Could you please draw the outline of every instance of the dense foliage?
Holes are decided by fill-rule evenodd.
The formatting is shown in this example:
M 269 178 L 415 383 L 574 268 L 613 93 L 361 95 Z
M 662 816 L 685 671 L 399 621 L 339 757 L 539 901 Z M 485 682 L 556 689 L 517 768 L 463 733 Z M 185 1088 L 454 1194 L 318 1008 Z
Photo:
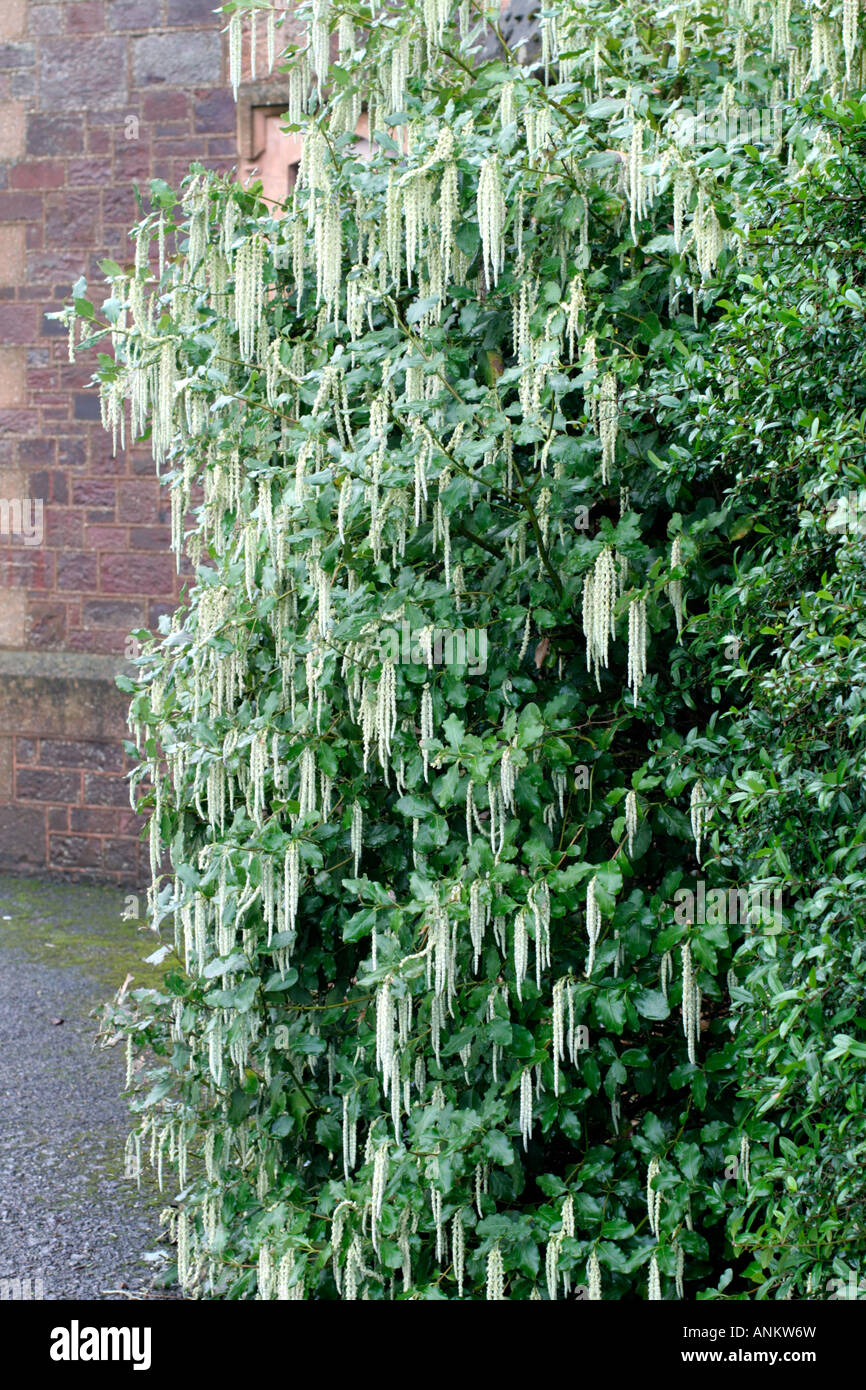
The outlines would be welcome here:
M 707 344 L 707 361 L 688 363 L 678 388 L 688 392 L 693 418 L 678 424 L 684 463 L 701 492 L 724 488 L 724 507 L 691 530 L 711 569 L 729 572 L 710 595 L 708 614 L 693 625 L 692 655 L 704 665 L 724 713 L 709 729 L 707 779 L 718 813 L 713 872 L 718 883 L 757 881 L 786 904 L 782 919 L 758 936 L 746 933 L 736 953 L 731 1057 L 744 1129 L 755 1140 L 748 1197 L 728 1218 L 733 1247 L 756 1252 L 749 1274 L 764 1295 L 862 1297 L 866 1051 L 864 928 L 866 921 L 863 773 L 864 669 L 866 398 L 864 315 L 866 271 L 866 109 L 851 105 L 833 112 L 812 112 L 831 144 L 821 168 L 784 190 L 770 187 L 755 198 L 754 269 L 740 275 Z
M 145 649 L 132 693 L 140 804 L 150 808 L 153 929 L 172 919 L 177 960 L 161 991 L 139 990 L 112 1010 L 111 1024 L 127 1034 L 137 1125 L 129 1167 L 177 1165 L 179 1189 L 170 1217 L 183 1287 L 211 1297 L 477 1298 L 807 1296 L 856 1249 L 861 1188 L 847 1166 L 862 1151 L 862 811 L 859 781 L 862 535 L 827 527 L 827 506 L 862 483 L 862 109 L 846 98 L 863 78 L 856 6 L 741 5 L 551 4 L 541 15 L 543 61 L 521 63 L 499 36 L 482 62 L 478 11 L 413 0 L 395 7 L 299 6 L 309 32 L 284 58 L 292 87 L 288 123 L 305 134 L 298 184 L 286 207 L 267 207 L 256 188 L 194 170 L 180 198 L 160 183 L 137 230 L 134 267 L 103 263 L 112 295 L 97 311 L 79 285 L 70 324 L 113 345 L 98 367 L 107 426 L 147 434 L 172 501 L 176 547 L 195 567 L 183 605 Z M 244 4 L 227 5 L 235 70 Z M 781 910 L 753 907 L 754 889 L 781 890 Z M 369 152 L 355 141 L 362 112 L 372 133 Z

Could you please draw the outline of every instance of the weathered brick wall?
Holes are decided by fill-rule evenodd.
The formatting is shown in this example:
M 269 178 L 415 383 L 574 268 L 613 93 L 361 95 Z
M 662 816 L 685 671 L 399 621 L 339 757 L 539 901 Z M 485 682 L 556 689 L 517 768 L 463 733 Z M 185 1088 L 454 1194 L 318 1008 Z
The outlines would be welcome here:
M 140 882 L 138 828 L 128 806 L 121 742 L 126 701 L 112 686 L 130 628 L 154 625 L 177 593 L 173 557 L 169 554 L 167 516 L 148 448 L 114 456 L 99 423 L 98 400 L 86 387 L 93 365 L 85 359 L 68 364 L 65 330 L 43 316 L 61 305 L 82 273 L 98 296 L 103 280 L 96 263 L 107 254 L 123 263 L 131 260 L 128 228 L 137 216 L 133 182 L 145 190 L 154 176 L 178 185 L 192 161 L 229 168 L 237 161 L 235 114 L 215 0 L 0 0 L 0 868 L 129 882 Z M 43 503 L 43 543 L 27 544 L 8 534 L 16 519 L 8 504 Z
M 0 651 L 0 724 L 7 733 L 0 744 L 0 839 L 4 869 L 20 872 L 43 872 L 137 883 L 144 866 L 136 817 L 129 804 L 121 737 L 126 699 L 113 685 L 111 658 L 59 653 L 16 653 Z

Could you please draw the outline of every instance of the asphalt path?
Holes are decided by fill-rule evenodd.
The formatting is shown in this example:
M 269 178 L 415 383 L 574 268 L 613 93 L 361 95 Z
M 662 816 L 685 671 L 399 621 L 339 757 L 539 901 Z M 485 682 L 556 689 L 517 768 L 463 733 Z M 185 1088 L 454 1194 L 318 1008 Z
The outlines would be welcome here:
M 63 965 L 62 939 L 50 964 L 19 947 L 12 934 L 1 929 L 29 909 L 6 899 L 0 885 L 0 1104 L 0 1298 L 119 1300 L 167 1296 L 153 1285 L 166 1260 L 157 1216 L 172 1198 L 147 1186 L 141 1191 L 123 1175 L 123 1151 L 130 1124 L 122 1089 L 125 1069 L 122 1045 L 100 1049 L 95 1040 L 97 1020 L 93 1013 L 106 998 L 104 975 L 88 972 L 87 964 Z M 71 889 L 58 899 L 56 891 L 33 910 L 33 928 L 46 942 L 53 934 L 51 902 L 62 901 L 65 933 L 80 901 L 82 953 L 86 959 L 88 916 L 93 891 Z

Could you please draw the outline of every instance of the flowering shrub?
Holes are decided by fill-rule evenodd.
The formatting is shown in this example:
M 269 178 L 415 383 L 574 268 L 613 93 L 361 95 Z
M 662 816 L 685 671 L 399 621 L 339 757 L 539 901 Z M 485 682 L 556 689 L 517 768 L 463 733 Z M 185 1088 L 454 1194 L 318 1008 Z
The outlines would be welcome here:
M 134 267 L 102 263 L 112 291 L 100 312 L 77 286 L 70 334 L 112 343 L 99 368 L 105 422 L 120 441 L 147 433 L 172 503 L 174 547 L 193 567 L 183 604 L 146 647 L 131 692 L 140 803 L 150 809 L 152 926 L 172 925 L 177 962 L 161 991 L 138 990 L 112 1014 L 127 1035 L 138 1125 L 129 1142 L 129 1170 L 176 1165 L 179 1192 L 169 1215 L 182 1287 L 201 1296 L 281 1298 L 660 1298 L 742 1288 L 743 1261 L 725 1240 L 730 1195 L 748 1187 L 750 1145 L 771 1134 L 768 1118 L 745 1129 L 734 1086 L 732 960 L 747 927 L 674 919 L 673 898 L 716 846 L 709 670 L 687 651 L 689 613 L 701 613 L 720 563 L 700 548 L 719 497 L 701 489 L 660 422 L 691 403 L 677 396 L 677 364 L 700 364 L 729 284 L 748 263 L 757 192 L 805 177 L 824 152 L 794 122 L 798 98 L 861 75 L 855 6 L 836 21 L 790 4 L 706 7 L 699 19 L 638 4 L 552 3 L 541 14 L 542 59 L 523 64 L 474 6 L 316 4 L 298 7 L 307 35 L 281 58 L 290 78 L 289 126 L 304 133 L 297 187 L 285 206 L 267 206 L 257 190 L 195 168 L 179 199 L 162 183 L 135 233 Z M 694 143 L 700 102 L 731 114 L 770 100 L 774 118 L 751 142 Z M 484 670 L 465 660 L 434 661 L 433 631 L 486 633 Z M 227 5 L 236 84 L 245 4 Z M 382 642 L 400 624 L 417 634 L 407 656 Z M 135 1052 L 145 1044 L 158 1058 L 144 1085 Z M 354 140 L 361 112 L 369 115 L 370 153 Z M 495 56 L 478 58 L 483 29 Z

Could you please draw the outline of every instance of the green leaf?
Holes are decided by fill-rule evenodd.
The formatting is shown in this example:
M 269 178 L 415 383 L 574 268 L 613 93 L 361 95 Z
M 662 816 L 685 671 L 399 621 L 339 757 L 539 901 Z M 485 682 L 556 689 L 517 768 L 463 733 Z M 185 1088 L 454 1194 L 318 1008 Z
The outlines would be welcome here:
M 638 1012 L 642 1017 L 653 1020 L 664 1020 L 670 1016 L 670 1007 L 663 993 L 657 990 L 642 990 L 633 996 L 633 1001 Z

